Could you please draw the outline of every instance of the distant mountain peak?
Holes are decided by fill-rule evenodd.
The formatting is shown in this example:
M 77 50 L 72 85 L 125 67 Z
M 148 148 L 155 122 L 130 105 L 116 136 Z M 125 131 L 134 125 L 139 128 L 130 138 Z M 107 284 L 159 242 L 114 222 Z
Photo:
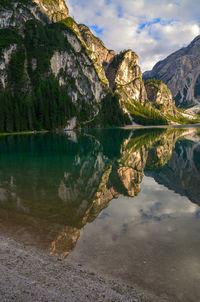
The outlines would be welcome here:
M 156 63 L 152 70 L 144 73 L 143 76 L 144 79 L 155 78 L 161 80 L 169 87 L 176 102 L 177 107 L 178 106 L 187 108 L 192 105 L 199 104 L 200 102 L 200 39 L 200 35 L 196 36 L 190 44 L 173 53 L 163 60 Z
M 200 35 L 196 36 L 192 41 L 191 44 L 194 43 L 199 42 L 200 40 Z

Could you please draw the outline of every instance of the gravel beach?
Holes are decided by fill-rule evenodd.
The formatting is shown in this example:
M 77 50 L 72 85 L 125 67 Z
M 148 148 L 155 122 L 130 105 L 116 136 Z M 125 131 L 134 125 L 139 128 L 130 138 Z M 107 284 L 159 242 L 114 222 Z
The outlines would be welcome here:
M 104 276 L 100 276 L 98 273 L 89 271 L 78 264 L 72 263 L 67 260 L 62 260 L 44 253 L 36 248 L 24 245 L 1 235 L 0 240 L 0 302 L 10 301 L 25 302 L 39 301 L 58 302 L 88 302 L 92 301 L 119 302 L 168 302 L 167 298 L 159 298 L 146 291 L 123 284 L 116 280 L 111 280 Z

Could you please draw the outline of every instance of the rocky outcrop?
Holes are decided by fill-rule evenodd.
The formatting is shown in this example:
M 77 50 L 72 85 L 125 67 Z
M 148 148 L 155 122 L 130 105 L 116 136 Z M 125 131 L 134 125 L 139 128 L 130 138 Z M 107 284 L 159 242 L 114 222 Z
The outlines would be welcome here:
M 79 29 L 89 51 L 88 53 L 93 62 L 96 69 L 100 77 L 104 84 L 108 85 L 108 80 L 106 76 L 106 71 L 110 63 L 113 59 L 116 53 L 112 50 L 108 50 L 105 46 L 103 42 L 98 38 L 93 35 L 88 27 L 80 23 L 79 28 Z
M 62 20 L 68 17 L 69 13 L 68 9 L 64 0 L 33 0 L 40 8 L 42 12 L 47 15 L 52 22 L 57 22 Z
M 69 85 L 68 94 L 72 97 L 73 102 L 77 104 L 81 100 L 85 100 L 89 105 L 93 102 L 93 112 L 96 112 L 98 109 L 98 104 L 105 95 L 103 88 L 97 74 L 91 61 L 85 52 L 76 51 L 76 55 L 69 50 L 67 51 L 55 51 L 50 61 L 51 65 L 51 70 L 54 76 L 59 80 L 60 86 L 67 85 L 71 82 L 74 85 Z M 79 44 L 79 40 L 74 35 L 73 43 L 71 39 L 72 35 L 69 32 L 69 37 L 65 30 L 65 36 L 71 41 L 71 45 L 77 50 Z M 62 71 L 63 71 L 64 69 L 64 75 Z M 90 113 L 89 116 L 91 118 Z
M 8 81 L 8 74 L 7 72 L 8 66 L 10 62 L 12 55 L 16 50 L 17 48 L 17 44 L 10 44 L 9 47 L 4 49 L 1 56 L 0 61 L 0 86 L 1 86 L 5 89 L 7 87 Z
M 108 68 L 106 73 L 110 84 L 110 88 L 115 90 L 116 92 L 120 94 L 121 102 L 129 101 L 133 100 L 138 101 L 144 105 L 146 98 L 146 93 L 142 79 L 142 74 L 140 68 L 138 64 L 138 57 L 132 50 L 128 50 L 123 52 L 116 56 L 114 58 Z
M 148 100 L 149 100 L 153 107 L 160 110 L 165 116 L 170 115 L 174 117 L 178 116 L 177 115 L 177 112 L 175 107 L 175 103 L 172 97 L 172 93 L 171 92 L 165 84 L 158 80 L 149 80 L 145 82 L 145 87 L 147 95 Z
M 191 43 L 190 45 L 179 50 L 169 56 L 165 59 L 159 62 L 155 65 L 151 71 L 148 71 L 143 74 L 144 79 L 151 78 L 157 78 L 163 81 L 168 87 L 171 91 L 174 98 L 177 106 L 182 107 L 187 107 L 196 104 L 200 103 L 200 45 L 200 36 L 197 36 Z
M 22 1 L 18 0 L 19 1 L 15 1 L 11 0 L 13 1 L 3 1 L 3 3 L 0 3 L 0 29 L 3 29 L 12 27 L 19 30 L 21 32 L 23 31 L 25 23 L 29 20 L 34 19 L 38 20 L 44 24 L 46 23 L 50 23 L 51 21 L 48 15 L 47 16 L 47 11 L 41 11 L 40 7 L 34 3 L 34 0 L 27 0 L 27 2 Z M 35 0 L 38 1 L 39 3 L 39 0 Z
M 108 65 L 109 65 L 115 55 L 115 52 L 112 50 L 108 50 L 105 46 L 103 42 L 98 38 L 92 34 L 91 30 L 85 25 L 84 24 L 80 24 L 79 27 L 79 29 L 84 40 L 89 50 L 92 51 L 94 56 L 96 55 L 96 58 L 99 62 L 104 68 L 106 70 Z

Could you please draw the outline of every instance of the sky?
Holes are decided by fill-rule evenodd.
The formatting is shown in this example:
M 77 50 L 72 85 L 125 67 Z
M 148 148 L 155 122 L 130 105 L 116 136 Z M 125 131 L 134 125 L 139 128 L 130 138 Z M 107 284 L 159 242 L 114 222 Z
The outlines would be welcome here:
M 139 55 L 139 62 L 143 72 L 152 68 L 155 63 L 184 46 L 188 45 L 196 36 L 200 34 L 200 0 L 65 0 L 70 12 L 70 16 L 74 17 L 77 23 L 83 23 L 90 27 L 95 35 L 102 39 L 108 49 L 113 49 L 117 52 L 126 49 L 131 49 Z

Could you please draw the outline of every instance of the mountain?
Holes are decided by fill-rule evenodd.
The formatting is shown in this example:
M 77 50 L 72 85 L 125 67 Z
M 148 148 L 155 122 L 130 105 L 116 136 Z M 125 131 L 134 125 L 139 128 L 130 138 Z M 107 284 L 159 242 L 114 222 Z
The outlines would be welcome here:
M 200 36 L 197 36 L 188 46 L 181 49 L 168 56 L 167 58 L 159 62 L 154 66 L 152 70 L 144 73 L 143 77 L 144 79 L 155 78 L 162 80 L 170 89 L 178 107 L 188 107 L 196 104 L 200 104 Z
M 112 50 L 108 50 L 102 41 L 93 35 L 89 28 L 82 24 L 77 24 L 74 19 L 69 16 L 69 11 L 64 0 L 3 0 L 0 4 L 0 132 L 65 128 L 69 129 L 77 127 L 115 126 L 130 124 L 134 122 L 145 125 L 152 124 L 168 124 L 181 122 L 181 113 L 177 111 L 170 92 L 164 84 L 154 81 L 146 86 L 142 79 L 142 73 L 138 64 L 138 56 L 130 49 L 117 54 Z

